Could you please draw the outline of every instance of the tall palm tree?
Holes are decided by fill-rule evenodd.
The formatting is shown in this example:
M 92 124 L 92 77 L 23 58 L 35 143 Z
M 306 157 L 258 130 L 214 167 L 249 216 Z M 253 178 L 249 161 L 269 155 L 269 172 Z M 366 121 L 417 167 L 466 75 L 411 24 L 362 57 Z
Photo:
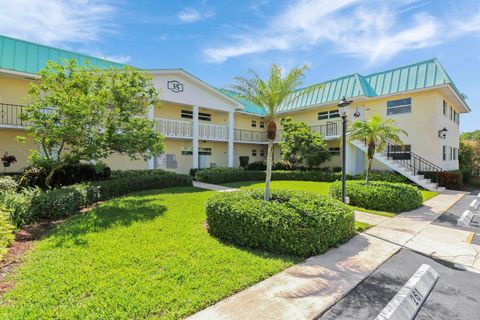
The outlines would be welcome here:
M 407 135 L 407 132 L 395 126 L 395 121 L 392 119 L 383 120 L 379 114 L 376 114 L 367 121 L 357 121 L 352 123 L 349 130 L 348 138 L 350 141 L 357 140 L 365 141 L 368 147 L 367 155 L 368 159 L 368 166 L 366 174 L 366 183 L 368 183 L 374 156 L 376 152 L 384 150 L 389 141 L 396 144 L 404 145 L 399 136 L 402 134 Z
M 292 102 L 309 92 L 314 88 L 310 86 L 308 89 L 295 92 L 296 88 L 301 85 L 304 77 L 304 73 L 308 68 L 307 64 L 293 69 L 283 77 L 282 67 L 272 63 L 269 72 L 269 76 L 267 80 L 261 79 L 257 73 L 252 70 L 248 70 L 252 78 L 235 77 L 236 84 L 231 87 L 239 97 L 249 101 L 263 108 L 266 112 L 268 145 L 265 196 L 266 201 L 270 201 L 270 183 L 272 170 L 273 154 L 273 144 L 276 136 L 277 128 L 274 117 L 280 105 Z

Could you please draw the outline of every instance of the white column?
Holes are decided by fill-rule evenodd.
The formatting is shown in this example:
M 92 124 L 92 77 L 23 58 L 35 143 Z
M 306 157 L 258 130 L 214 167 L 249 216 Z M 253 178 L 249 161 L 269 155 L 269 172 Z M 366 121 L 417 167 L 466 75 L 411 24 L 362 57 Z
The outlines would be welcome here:
M 198 140 L 199 134 L 199 117 L 198 119 L 199 111 L 199 107 L 197 106 L 193 106 L 193 111 L 192 132 L 192 168 L 198 168 L 198 164 L 199 160 L 198 153 L 199 149 L 198 145 L 199 139 Z
M 234 165 L 234 113 L 235 112 L 231 111 L 228 114 L 228 153 L 228 167 L 233 167 Z
M 154 106 L 149 106 L 147 114 L 147 118 L 151 120 L 155 119 L 154 118 Z M 155 165 L 154 164 L 154 158 L 152 157 L 147 160 L 147 169 L 154 169 Z

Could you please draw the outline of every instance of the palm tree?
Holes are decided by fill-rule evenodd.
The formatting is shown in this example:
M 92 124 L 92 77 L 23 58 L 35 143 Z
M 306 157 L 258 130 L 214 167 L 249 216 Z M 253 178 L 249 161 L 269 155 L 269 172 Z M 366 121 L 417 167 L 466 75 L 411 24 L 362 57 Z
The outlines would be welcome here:
M 379 114 L 375 114 L 372 118 L 367 121 L 356 121 L 351 124 L 348 137 L 350 141 L 357 140 L 365 141 L 368 147 L 367 155 L 368 159 L 368 166 L 366 174 L 366 183 L 369 183 L 369 177 L 375 152 L 384 150 L 388 142 L 390 142 L 401 145 L 403 144 L 399 136 L 401 134 L 407 135 L 407 132 L 395 126 L 395 121 L 392 119 L 383 120 Z
M 282 68 L 275 64 L 271 64 L 268 80 L 261 79 L 253 70 L 248 70 L 252 78 L 235 77 L 236 83 L 232 88 L 239 97 L 263 108 L 266 113 L 268 146 L 267 159 L 267 170 L 266 175 L 265 198 L 266 202 L 270 200 L 270 183 L 272 170 L 273 146 L 274 140 L 276 136 L 277 128 L 274 117 L 280 105 L 290 103 L 311 91 L 315 87 L 310 87 L 305 90 L 295 91 L 298 86 L 302 84 L 304 73 L 307 69 L 307 65 L 297 68 L 292 69 L 289 73 L 283 76 Z

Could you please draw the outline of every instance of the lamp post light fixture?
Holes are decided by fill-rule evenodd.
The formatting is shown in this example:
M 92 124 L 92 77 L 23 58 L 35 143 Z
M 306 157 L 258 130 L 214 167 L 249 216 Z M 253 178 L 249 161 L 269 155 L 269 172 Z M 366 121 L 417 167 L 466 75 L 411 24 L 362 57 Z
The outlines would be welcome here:
M 354 101 L 347 101 L 344 96 L 341 101 L 337 105 L 339 113 L 342 119 L 342 195 L 341 199 L 343 203 L 346 203 L 346 132 L 347 126 L 348 106 Z
M 444 139 L 446 138 L 446 134 L 448 130 L 447 130 L 445 126 L 443 129 L 438 131 L 438 136 L 439 138 Z

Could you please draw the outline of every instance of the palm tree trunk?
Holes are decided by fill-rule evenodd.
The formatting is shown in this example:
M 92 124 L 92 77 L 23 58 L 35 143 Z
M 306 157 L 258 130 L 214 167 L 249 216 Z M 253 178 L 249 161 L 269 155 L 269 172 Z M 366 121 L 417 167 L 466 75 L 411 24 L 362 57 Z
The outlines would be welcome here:
M 368 158 L 368 165 L 366 175 L 366 184 L 370 183 L 369 182 L 369 177 L 371 170 L 373 159 Z
M 265 190 L 265 194 L 264 198 L 266 202 L 270 200 L 270 184 L 272 172 L 273 158 L 273 146 L 274 140 L 269 138 L 268 143 L 267 159 L 266 168 L 266 173 Z

